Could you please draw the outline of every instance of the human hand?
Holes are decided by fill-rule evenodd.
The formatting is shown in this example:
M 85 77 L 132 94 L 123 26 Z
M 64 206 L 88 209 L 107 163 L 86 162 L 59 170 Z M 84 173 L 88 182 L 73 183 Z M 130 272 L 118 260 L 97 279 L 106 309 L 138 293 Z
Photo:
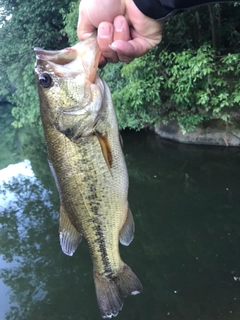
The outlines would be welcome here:
M 103 56 L 100 61 L 100 65 L 103 66 L 108 62 L 115 62 L 122 61 L 128 63 L 135 58 L 142 56 L 161 42 L 164 22 L 155 20 L 146 16 L 140 11 L 132 0 L 81 0 L 79 10 L 78 32 L 78 36 L 81 41 L 89 37 L 96 28 L 98 29 L 98 43 Z

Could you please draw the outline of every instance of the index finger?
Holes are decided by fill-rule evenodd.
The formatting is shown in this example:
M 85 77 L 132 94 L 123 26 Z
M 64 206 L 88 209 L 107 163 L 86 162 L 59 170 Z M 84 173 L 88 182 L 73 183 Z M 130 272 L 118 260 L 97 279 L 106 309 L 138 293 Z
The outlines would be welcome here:
M 147 39 L 142 38 L 138 37 L 140 38 L 135 38 L 132 40 L 127 41 L 119 40 L 114 41 L 111 45 L 111 49 L 115 51 L 118 55 L 120 60 L 124 62 L 128 63 L 135 58 L 137 58 L 143 55 L 153 48 L 156 45 L 160 42 L 160 38 L 156 43 L 152 43 Z
M 84 2 L 80 2 L 79 10 L 79 14 L 77 30 L 78 37 L 80 40 L 84 40 L 91 36 L 92 34 L 96 29 L 96 28 L 91 22 L 89 18 L 86 10 L 84 6 Z

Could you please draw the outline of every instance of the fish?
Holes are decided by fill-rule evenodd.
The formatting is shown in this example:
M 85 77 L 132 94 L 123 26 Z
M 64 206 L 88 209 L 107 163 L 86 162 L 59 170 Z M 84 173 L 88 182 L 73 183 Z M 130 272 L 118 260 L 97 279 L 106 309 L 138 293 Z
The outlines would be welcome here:
M 85 238 L 90 252 L 93 264 L 93 275 L 97 300 L 101 316 L 105 318 L 116 317 L 123 306 L 124 298 L 130 295 L 135 295 L 141 292 L 143 288 L 141 282 L 129 266 L 122 261 L 119 251 L 119 242 L 127 247 L 133 241 L 135 228 L 133 217 L 128 202 L 128 189 L 129 183 L 127 169 L 123 153 L 116 115 L 109 88 L 98 74 L 98 65 L 101 53 L 97 43 L 96 33 L 93 36 L 71 47 L 56 51 L 45 50 L 41 48 L 35 48 L 36 60 L 35 69 L 40 105 L 40 113 L 46 141 L 49 165 L 57 187 L 60 200 L 59 237 L 62 250 L 66 255 L 72 256 L 82 239 Z

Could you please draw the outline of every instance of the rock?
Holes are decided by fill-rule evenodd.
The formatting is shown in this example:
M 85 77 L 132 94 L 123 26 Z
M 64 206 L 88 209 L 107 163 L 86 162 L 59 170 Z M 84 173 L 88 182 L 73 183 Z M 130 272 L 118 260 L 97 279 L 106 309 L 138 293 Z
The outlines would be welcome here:
M 222 146 L 229 146 L 240 147 L 240 121 L 238 120 L 234 122 L 227 123 L 222 120 L 218 119 L 206 121 L 204 123 L 196 127 L 194 131 L 190 132 L 182 133 L 180 128 L 176 121 L 171 121 L 166 125 L 162 124 L 154 127 L 154 131 L 158 134 L 163 138 L 172 140 L 187 144 L 211 145 Z

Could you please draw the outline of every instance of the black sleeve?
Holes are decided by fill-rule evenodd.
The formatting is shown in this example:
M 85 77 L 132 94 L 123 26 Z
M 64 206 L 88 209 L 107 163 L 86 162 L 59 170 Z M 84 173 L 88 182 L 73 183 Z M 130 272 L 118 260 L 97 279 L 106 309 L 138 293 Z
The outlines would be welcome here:
M 236 2 L 236 1 L 228 0 L 223 1 L 209 0 L 133 0 L 134 2 L 141 12 L 147 16 L 158 20 L 163 19 L 182 11 L 185 10 L 202 5 L 207 4 L 222 2 Z M 238 2 L 240 2 L 240 0 L 237 1 Z

